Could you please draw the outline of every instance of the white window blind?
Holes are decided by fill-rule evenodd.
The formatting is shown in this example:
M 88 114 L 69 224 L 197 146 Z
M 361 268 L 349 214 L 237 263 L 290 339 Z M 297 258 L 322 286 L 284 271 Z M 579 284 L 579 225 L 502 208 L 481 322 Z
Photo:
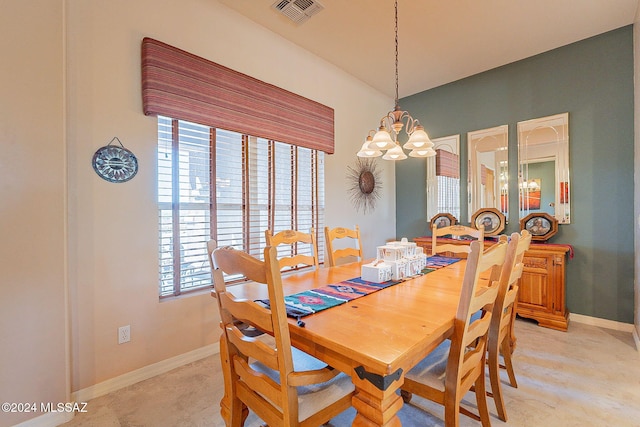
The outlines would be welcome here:
M 323 242 L 324 217 L 324 152 L 290 145 L 165 117 L 158 117 L 158 172 L 160 297 L 165 297 L 212 285 L 205 243 L 212 238 L 221 246 L 232 246 L 261 259 L 265 243 L 264 231 L 269 228 L 275 232 L 287 229 L 295 229 L 307 232 L 312 226 L 315 230 L 317 241 Z
M 460 218 L 460 185 L 459 178 L 436 175 L 437 181 L 438 199 L 437 204 L 439 212 L 450 213 L 456 218 Z

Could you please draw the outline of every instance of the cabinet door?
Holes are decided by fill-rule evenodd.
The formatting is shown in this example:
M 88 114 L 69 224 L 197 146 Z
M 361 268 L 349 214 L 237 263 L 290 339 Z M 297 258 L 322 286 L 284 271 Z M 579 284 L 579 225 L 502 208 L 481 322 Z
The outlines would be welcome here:
M 520 283 L 518 302 L 518 313 L 526 316 L 525 312 L 534 312 L 536 313 L 545 312 L 552 313 L 553 290 L 551 281 L 553 277 L 552 271 L 553 265 L 551 256 L 536 256 L 525 256 L 524 261 L 524 268 Z

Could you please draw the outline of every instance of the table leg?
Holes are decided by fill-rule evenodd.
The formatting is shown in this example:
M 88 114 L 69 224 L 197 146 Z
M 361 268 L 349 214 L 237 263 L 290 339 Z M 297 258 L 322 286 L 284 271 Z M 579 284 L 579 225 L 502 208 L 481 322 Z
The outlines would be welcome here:
M 354 375 L 353 380 L 356 389 L 356 393 L 352 399 L 352 403 L 357 412 L 356 416 L 353 422 L 352 426 L 357 427 L 401 427 L 400 419 L 397 416 L 397 412 L 401 409 L 403 402 L 397 391 L 400 387 L 403 381 L 400 370 L 398 378 L 387 385 L 381 387 L 380 384 L 374 385 L 370 379 L 364 378 Z

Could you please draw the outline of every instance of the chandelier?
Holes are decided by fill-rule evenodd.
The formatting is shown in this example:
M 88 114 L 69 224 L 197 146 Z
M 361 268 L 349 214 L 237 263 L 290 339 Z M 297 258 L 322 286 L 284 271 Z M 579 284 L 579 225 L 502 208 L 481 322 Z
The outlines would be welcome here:
M 406 111 L 400 110 L 398 98 L 398 2 L 395 0 L 395 108 L 381 118 L 378 131 L 371 130 L 357 155 L 359 157 L 381 157 L 385 160 L 403 160 L 408 158 L 403 149 L 410 150 L 409 157 L 428 157 L 433 156 L 437 153 L 433 150 L 433 143 L 429 138 L 422 125 Z M 398 141 L 398 137 L 403 128 L 410 138 L 402 147 Z M 381 152 L 386 150 L 385 155 Z

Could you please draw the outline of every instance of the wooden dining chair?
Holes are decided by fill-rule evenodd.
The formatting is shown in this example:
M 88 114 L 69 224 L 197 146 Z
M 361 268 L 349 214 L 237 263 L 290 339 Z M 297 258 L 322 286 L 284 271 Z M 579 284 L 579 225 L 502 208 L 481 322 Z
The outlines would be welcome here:
M 326 255 L 326 261 L 328 262 L 328 266 L 337 266 L 338 260 L 350 257 L 357 257 L 360 262 L 363 258 L 359 227 L 357 224 L 354 229 L 349 229 L 341 227 L 337 227 L 332 229 L 325 227 Z M 356 247 L 350 246 L 348 247 L 334 248 L 334 240 L 351 238 L 350 239 L 358 245 Z
M 445 426 L 459 426 L 459 412 L 482 422 L 482 426 L 491 426 L 486 400 L 485 371 L 488 332 L 492 316 L 492 309 L 498 293 L 500 273 L 506 258 L 508 244 L 500 241 L 485 252 L 481 242 L 475 241 L 471 243 L 464 274 L 461 295 L 455 317 L 453 333 L 450 339 L 445 341 L 407 373 L 401 392 L 404 401 L 408 402 L 414 393 L 444 406 Z M 473 387 L 475 391 L 479 416 L 460 405 L 462 398 Z M 488 280 L 480 280 L 480 274 L 489 270 Z M 481 310 L 482 315 L 472 320 L 472 315 Z
M 281 269 L 287 267 L 294 268 L 300 265 L 312 266 L 319 267 L 316 239 L 314 229 L 311 228 L 309 234 L 294 230 L 287 230 L 281 231 L 273 235 L 272 230 L 265 230 L 266 245 L 271 246 L 278 247 L 278 261 Z M 308 252 L 303 250 L 305 244 L 309 248 Z
M 517 299 L 519 280 L 524 269 L 523 259 L 525 251 L 529 248 L 532 236 L 527 230 L 523 230 L 521 234 L 513 233 L 510 237 L 509 248 L 500 279 L 500 284 L 490 324 L 487 348 L 488 348 L 488 366 L 491 388 L 489 395 L 493 398 L 499 418 L 506 422 L 507 416 L 502 393 L 500 378 L 500 367 L 506 369 L 511 387 L 517 387 L 516 379 L 511 358 L 513 348 L 511 344 L 515 317 L 515 306 Z M 504 364 L 500 365 L 500 355 L 502 355 Z
M 267 246 L 264 251 L 264 262 L 241 251 L 228 247 L 218 248 L 213 253 L 215 267 L 213 274 L 223 333 L 220 342 L 220 352 L 225 383 L 225 395 L 221 402 L 221 414 L 227 426 L 242 426 L 250 409 L 269 426 L 291 426 L 318 427 L 350 407 L 354 387 L 349 376 L 343 374 L 305 353 L 292 347 L 290 338 L 279 265 L 277 260 L 275 247 Z M 252 300 L 238 299 L 232 294 L 233 288 L 226 288 L 223 273 L 240 274 L 253 281 L 266 284 L 271 308 L 266 308 Z M 268 333 L 272 340 L 265 340 L 246 336 L 236 327 L 237 321 L 246 322 Z
M 435 223 L 432 229 L 432 255 L 437 255 L 438 253 L 449 252 L 457 254 L 469 254 L 471 246 L 442 242 L 442 236 L 449 236 L 456 238 L 474 239 L 483 245 L 484 237 L 484 231 L 458 224 L 440 228 L 439 229 Z M 438 237 L 441 237 L 440 242 L 438 242 Z M 475 240 L 469 240 L 470 243 Z

